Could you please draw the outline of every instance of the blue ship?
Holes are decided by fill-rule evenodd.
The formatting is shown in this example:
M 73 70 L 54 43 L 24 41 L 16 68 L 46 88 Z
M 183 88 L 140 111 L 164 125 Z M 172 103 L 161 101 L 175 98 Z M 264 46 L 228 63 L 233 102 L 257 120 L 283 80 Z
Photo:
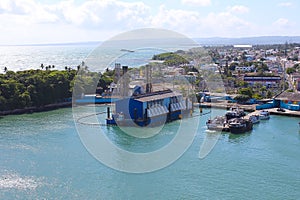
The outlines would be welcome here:
M 181 119 L 185 116 L 192 115 L 193 104 L 191 100 L 183 97 L 181 93 L 174 92 L 170 89 L 166 90 L 152 92 L 142 93 L 140 86 L 134 90 L 134 92 L 132 96 L 120 99 L 115 102 L 115 112 L 110 116 L 110 109 L 108 106 L 107 117 L 106 121 L 108 125 L 129 126 L 138 126 L 142 127 L 149 126 L 158 126 L 172 121 Z

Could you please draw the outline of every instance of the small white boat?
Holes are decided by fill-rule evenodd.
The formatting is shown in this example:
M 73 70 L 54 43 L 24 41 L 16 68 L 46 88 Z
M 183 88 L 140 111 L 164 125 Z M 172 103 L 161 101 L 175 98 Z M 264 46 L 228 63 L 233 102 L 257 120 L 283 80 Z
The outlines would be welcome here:
M 206 122 L 207 128 L 210 130 L 221 130 L 225 129 L 226 121 L 225 117 L 219 116 L 218 116 L 213 119 L 212 120 L 210 119 Z
M 265 120 L 270 119 L 270 113 L 267 111 L 264 110 L 260 112 L 259 115 L 260 120 Z
M 258 115 L 251 115 L 249 118 L 250 121 L 254 124 L 256 124 L 260 122 L 260 116 Z

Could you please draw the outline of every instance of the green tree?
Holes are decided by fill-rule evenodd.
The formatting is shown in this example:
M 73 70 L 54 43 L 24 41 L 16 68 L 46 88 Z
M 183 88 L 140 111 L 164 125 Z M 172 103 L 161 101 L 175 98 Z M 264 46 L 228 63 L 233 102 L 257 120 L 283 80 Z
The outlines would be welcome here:
M 243 88 L 239 89 L 238 93 L 242 95 L 245 95 L 249 97 L 250 98 L 252 98 L 253 92 L 252 88 L 248 87 L 247 88 Z
M 181 56 L 172 52 L 167 52 L 169 53 L 164 53 L 156 55 L 155 55 L 151 58 L 154 60 L 160 60 L 164 61 L 164 64 L 170 66 L 177 66 L 183 64 L 188 64 L 189 62 L 188 60 Z
M 272 92 L 268 90 L 267 93 L 266 97 L 268 98 L 272 98 L 273 96 Z
M 239 94 L 241 95 L 237 95 L 234 99 L 239 103 L 244 103 L 246 102 L 251 98 L 247 95 Z
M 286 71 L 287 74 L 291 74 L 296 72 L 296 69 L 292 67 L 293 68 L 287 68 Z

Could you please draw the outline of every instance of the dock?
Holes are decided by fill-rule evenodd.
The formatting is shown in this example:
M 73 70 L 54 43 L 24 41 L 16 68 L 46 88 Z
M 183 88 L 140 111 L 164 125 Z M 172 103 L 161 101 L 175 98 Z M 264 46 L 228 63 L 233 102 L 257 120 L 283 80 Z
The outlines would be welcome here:
M 194 106 L 196 106 L 204 108 L 219 108 L 228 110 L 232 107 L 238 107 L 244 109 L 244 111 L 249 112 L 244 118 L 248 120 L 251 115 L 258 115 L 261 110 L 256 110 L 256 106 L 259 104 L 245 105 L 243 105 L 235 103 L 230 103 L 223 101 L 225 102 L 210 102 L 198 103 L 194 103 Z M 279 108 L 272 108 L 268 109 L 263 109 L 267 111 L 272 115 L 278 115 L 294 117 L 300 117 L 300 111 L 294 111 L 286 109 L 285 110 L 284 108 L 285 112 L 279 111 L 276 110 Z
M 276 110 L 279 108 L 271 108 L 269 109 L 264 109 L 264 110 L 269 112 L 271 116 L 272 115 L 278 115 L 285 116 L 296 117 L 300 117 L 300 112 L 298 111 L 293 111 L 286 109 L 285 108 L 285 112 L 279 111 Z M 259 113 L 263 110 L 256 110 L 254 111 L 249 113 L 243 118 L 248 119 L 250 119 L 248 118 L 252 115 L 259 115 Z
M 245 116 L 242 118 L 249 120 L 249 117 L 253 115 L 259 115 L 259 113 L 263 110 L 256 110 L 254 111 L 249 113 Z M 267 109 L 266 109 L 264 110 L 269 110 Z
M 203 108 L 218 108 L 225 109 L 229 110 L 232 107 L 238 107 L 243 109 L 244 111 L 251 112 L 255 111 L 256 109 L 257 104 L 247 105 L 243 105 L 235 103 L 230 103 L 223 101 L 225 102 L 209 102 L 199 103 L 195 103 L 193 104 Z

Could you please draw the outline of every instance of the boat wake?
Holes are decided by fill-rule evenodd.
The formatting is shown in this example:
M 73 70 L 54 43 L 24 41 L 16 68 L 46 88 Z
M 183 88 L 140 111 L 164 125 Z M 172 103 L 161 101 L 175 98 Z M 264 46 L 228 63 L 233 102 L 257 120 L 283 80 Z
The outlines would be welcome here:
M 8 173 L 1 176 L 0 177 L 0 189 L 10 189 L 29 190 L 34 190 L 38 187 L 42 185 L 42 181 L 33 177 L 21 177 L 19 174 L 15 173 Z

